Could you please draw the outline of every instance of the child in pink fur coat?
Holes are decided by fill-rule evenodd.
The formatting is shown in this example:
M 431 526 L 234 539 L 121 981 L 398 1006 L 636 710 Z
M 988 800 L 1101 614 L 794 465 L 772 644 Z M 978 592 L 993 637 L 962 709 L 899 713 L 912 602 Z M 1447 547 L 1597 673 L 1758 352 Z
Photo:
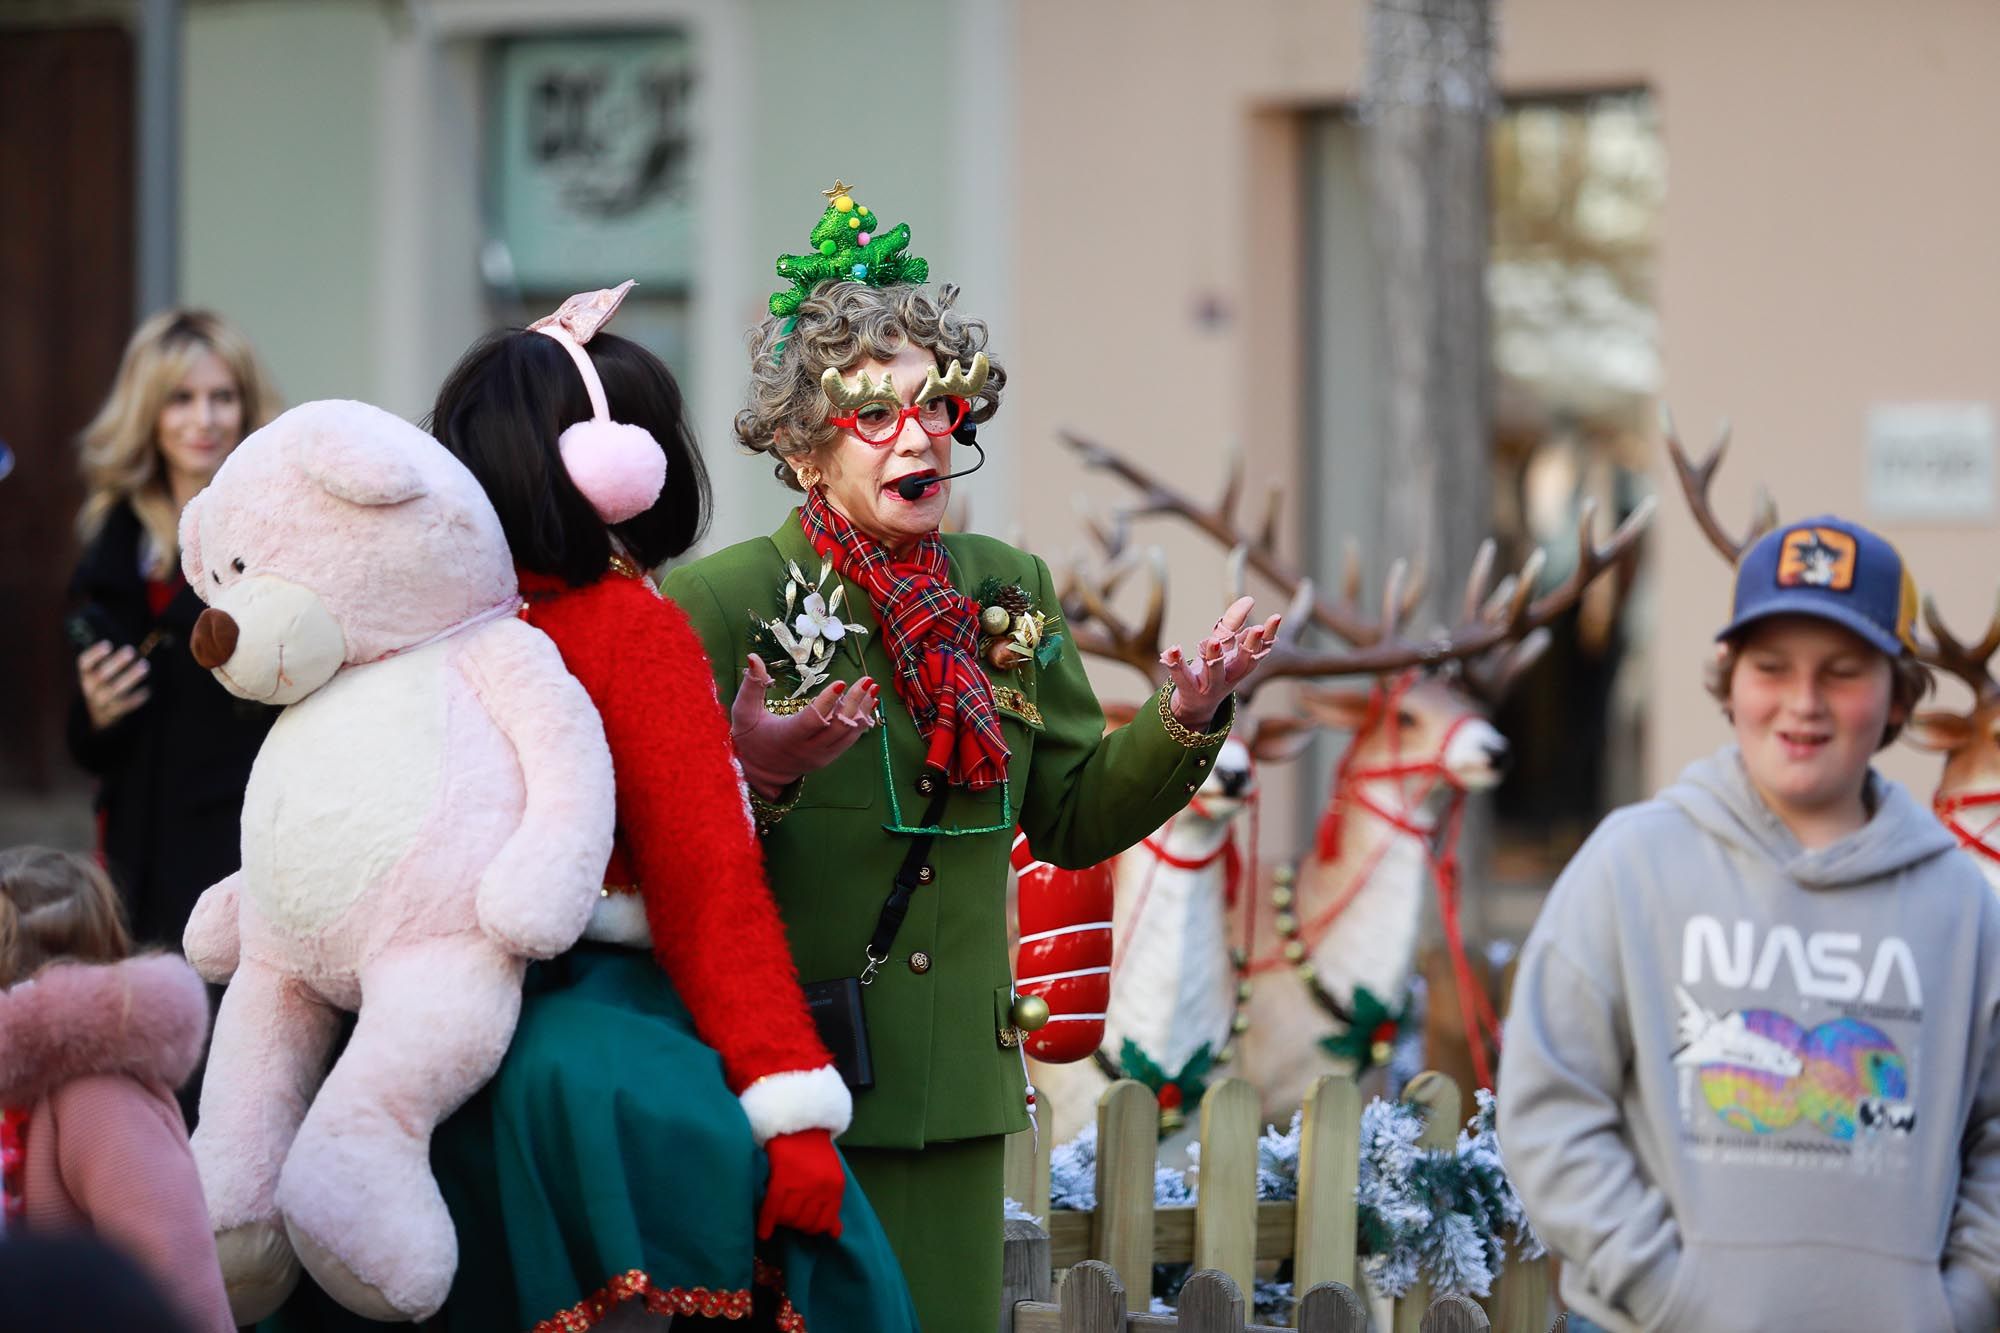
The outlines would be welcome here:
M 141 1264 L 192 1330 L 225 1333 L 233 1329 L 205 1203 L 175 1093 L 199 1059 L 208 1024 L 207 995 L 193 970 L 178 957 L 157 954 L 134 957 L 113 887 L 101 870 L 76 855 L 29 846 L 0 852 L 0 1113 L 0 1180 L 4 1180 L 6 1230 L 88 1230 Z

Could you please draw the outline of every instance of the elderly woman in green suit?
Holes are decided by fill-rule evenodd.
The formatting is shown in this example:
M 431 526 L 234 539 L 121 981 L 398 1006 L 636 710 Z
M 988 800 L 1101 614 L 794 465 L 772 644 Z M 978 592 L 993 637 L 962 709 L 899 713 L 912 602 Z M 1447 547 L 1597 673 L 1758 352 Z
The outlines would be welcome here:
M 1201 783 L 1233 717 L 1229 691 L 1275 634 L 1277 618 L 1246 627 L 1249 599 L 1231 606 L 1193 655 L 1169 649 L 1170 683 L 1127 725 L 1109 734 L 1076 650 L 1066 639 L 1051 573 L 1040 558 L 984 536 L 938 533 L 949 497 L 954 439 L 997 409 L 1007 377 L 984 353 L 986 326 L 954 311 L 955 288 L 925 289 L 923 261 L 902 255 L 908 228 L 882 233 L 845 187 L 836 187 L 808 255 L 781 258 L 778 271 L 794 280 L 753 340 L 751 402 L 735 423 L 742 444 L 775 460 L 777 477 L 803 497 L 776 531 L 673 570 L 663 584 L 704 640 L 750 784 L 772 887 L 814 1005 L 839 1013 L 859 994 L 870 1070 L 855 1077 L 854 1118 L 840 1145 L 903 1265 L 925 1329 L 946 1333 L 991 1326 L 1000 1298 L 1002 1136 L 1027 1126 L 1026 1083 L 1006 941 L 1005 884 L 1017 825 L 1037 857 L 1063 867 L 1096 864 L 1137 842 L 1182 808 Z

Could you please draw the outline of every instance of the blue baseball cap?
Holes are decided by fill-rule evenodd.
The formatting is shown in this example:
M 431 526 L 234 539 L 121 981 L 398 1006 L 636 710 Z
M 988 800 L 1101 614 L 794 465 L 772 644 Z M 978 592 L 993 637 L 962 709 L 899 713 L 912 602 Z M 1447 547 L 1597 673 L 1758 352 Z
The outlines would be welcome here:
M 1821 516 L 1782 526 L 1758 539 L 1737 563 L 1731 621 L 1715 636 L 1720 640 L 1732 638 L 1760 620 L 1779 615 L 1808 615 L 1842 626 L 1893 658 L 1915 650 L 1913 630 L 1918 598 L 1916 587 L 1900 554 L 1887 540 L 1862 526 L 1831 516 Z

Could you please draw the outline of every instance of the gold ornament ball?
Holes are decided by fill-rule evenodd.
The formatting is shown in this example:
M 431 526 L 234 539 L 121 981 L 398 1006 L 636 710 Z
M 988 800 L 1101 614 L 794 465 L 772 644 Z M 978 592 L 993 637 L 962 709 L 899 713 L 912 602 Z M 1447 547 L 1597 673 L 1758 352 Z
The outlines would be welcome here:
M 1047 1024 L 1050 1018 L 1050 1008 L 1045 999 L 1038 995 L 1027 994 L 1016 997 L 1011 1007 L 1010 1016 L 1011 1023 L 1025 1032 L 1038 1031 Z
M 1377 1041 L 1371 1045 L 1371 1057 L 1376 1065 L 1386 1065 L 1393 1054 L 1393 1045 L 1387 1041 Z
M 1288 887 L 1279 887 L 1273 890 L 1272 900 L 1275 907 L 1281 911 L 1290 909 L 1296 899 L 1293 890 Z
M 1283 948 L 1284 955 L 1288 961 L 1295 963 L 1301 962 L 1306 957 L 1306 949 L 1302 942 L 1293 939 L 1287 941 Z
M 1295 916 L 1289 912 L 1280 912 L 1275 919 L 1275 927 L 1280 934 L 1289 937 L 1296 935 L 1298 928 L 1298 923 Z
M 989 605 L 982 610 L 980 617 L 980 628 L 988 635 L 999 635 L 1007 633 L 1012 623 L 1012 616 L 1005 607 L 997 605 Z

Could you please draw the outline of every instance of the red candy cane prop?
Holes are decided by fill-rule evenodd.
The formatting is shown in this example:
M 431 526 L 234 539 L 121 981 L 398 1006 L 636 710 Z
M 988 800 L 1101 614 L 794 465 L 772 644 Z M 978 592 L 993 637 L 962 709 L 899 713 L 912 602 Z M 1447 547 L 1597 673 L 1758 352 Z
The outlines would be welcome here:
M 1064 870 L 1035 859 L 1024 834 L 1016 833 L 1011 861 L 1018 874 L 1017 906 L 1020 934 L 1016 961 L 1017 993 L 1040 996 L 1049 1006 L 1050 1020 L 1042 1029 L 1024 1036 L 1023 1049 L 1028 1056 L 1045 1063 L 1069 1063 L 1089 1057 L 1102 1043 L 1110 988 L 1114 878 L 1110 862 L 1080 870 Z

